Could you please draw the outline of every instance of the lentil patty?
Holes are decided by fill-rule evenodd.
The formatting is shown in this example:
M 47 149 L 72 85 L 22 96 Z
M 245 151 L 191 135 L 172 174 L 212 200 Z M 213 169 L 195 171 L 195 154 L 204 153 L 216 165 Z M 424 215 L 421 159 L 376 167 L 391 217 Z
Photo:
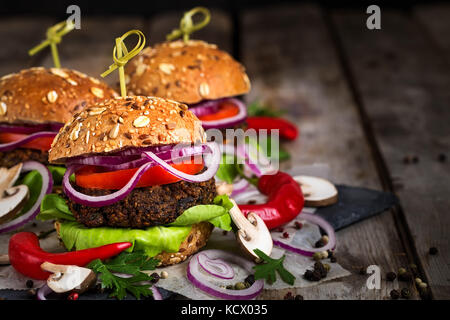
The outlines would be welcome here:
M 33 149 L 18 148 L 11 151 L 5 152 L 0 152 L 0 167 L 11 167 L 19 163 L 32 160 L 48 165 L 48 152 L 46 151 L 37 150 Z
M 88 227 L 98 227 L 103 226 L 120 227 L 143 228 L 147 227 L 167 224 L 172 222 L 187 209 L 193 206 L 201 204 L 211 204 L 214 198 L 217 194 L 216 191 L 214 178 L 207 181 L 198 183 L 190 183 L 185 181 L 181 181 L 176 183 L 133 189 L 125 199 L 111 205 L 98 208 L 94 207 L 89 207 L 75 203 L 68 199 L 68 205 L 76 220 Z M 87 189 L 73 184 L 74 188 L 82 193 L 94 196 L 108 195 L 115 190 Z

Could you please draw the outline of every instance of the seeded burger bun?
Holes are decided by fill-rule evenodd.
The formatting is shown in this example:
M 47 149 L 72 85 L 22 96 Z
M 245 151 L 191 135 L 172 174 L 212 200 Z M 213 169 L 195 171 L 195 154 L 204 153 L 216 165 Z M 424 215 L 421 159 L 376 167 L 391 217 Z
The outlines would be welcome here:
M 53 142 L 49 155 L 49 162 L 59 164 L 64 163 L 66 158 L 91 155 L 95 153 L 102 154 L 118 151 L 130 147 L 145 147 L 185 143 L 206 142 L 206 135 L 198 118 L 188 110 L 186 105 L 175 101 L 154 97 L 133 96 L 124 98 L 120 97 L 109 99 L 88 107 L 73 116 L 60 131 Z
M 67 158 L 87 155 L 111 153 L 130 147 L 144 147 L 183 143 L 206 142 L 206 137 L 200 121 L 188 110 L 186 105 L 171 100 L 154 97 L 133 96 L 132 97 L 109 99 L 95 105 L 86 107 L 82 112 L 75 114 L 71 120 L 61 129 L 54 141 L 49 154 L 50 163 L 63 163 Z M 208 222 L 201 222 L 193 225 L 187 237 L 181 244 L 178 252 L 174 253 L 161 252 L 155 257 L 160 261 L 160 265 L 165 266 L 182 262 L 205 245 L 213 229 L 213 225 Z M 59 236 L 61 228 L 60 222 L 56 222 L 55 226 Z M 73 213 L 78 220 L 79 214 Z M 153 192 L 150 186 L 147 192 Z M 127 202 L 123 202 L 124 207 Z
M 77 71 L 63 68 L 54 68 L 46 69 L 42 67 L 37 67 L 23 70 L 18 73 L 9 74 L 0 78 L 0 123 L 19 124 L 36 124 L 52 122 L 64 123 L 70 120 L 73 113 L 81 110 L 85 105 L 93 104 L 102 100 L 116 96 L 117 94 L 103 82 Z
M 250 82 L 244 67 L 227 53 L 218 49 L 216 45 L 196 40 L 191 40 L 186 43 L 180 40 L 170 42 L 166 42 L 145 48 L 138 57 L 126 65 L 126 79 L 129 90 L 133 94 L 158 96 L 173 99 L 188 104 L 194 104 L 204 100 L 209 100 L 246 94 L 250 89 Z

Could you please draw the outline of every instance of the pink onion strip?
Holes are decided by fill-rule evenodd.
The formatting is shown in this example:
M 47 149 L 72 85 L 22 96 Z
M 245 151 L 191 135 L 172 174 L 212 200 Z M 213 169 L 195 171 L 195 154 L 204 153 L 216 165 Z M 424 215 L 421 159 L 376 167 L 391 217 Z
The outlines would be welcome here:
M 37 294 L 37 299 L 40 300 L 47 300 L 46 296 L 53 292 L 53 290 L 46 284 L 45 284 L 40 288 L 38 289 Z
M 28 161 L 23 163 L 21 172 L 29 172 L 27 171 L 37 170 L 40 174 L 42 178 L 42 185 L 40 193 L 36 201 L 33 205 L 28 211 L 16 218 L 0 226 L 0 233 L 3 233 L 14 230 L 22 226 L 35 218 L 39 212 L 41 203 L 44 196 L 52 192 L 53 185 L 53 181 L 52 176 L 50 172 L 47 167 L 42 164 L 38 162 L 32 161 Z
M 162 296 L 158 289 L 158 288 L 153 285 L 151 288 L 151 290 L 153 295 L 153 299 L 156 300 L 163 300 Z
M 290 251 L 299 254 L 307 256 L 312 256 L 316 252 L 325 251 L 330 250 L 335 248 L 336 242 L 336 238 L 335 233 L 333 228 L 327 221 L 320 217 L 316 215 L 307 213 L 301 213 L 299 217 L 301 219 L 319 226 L 327 233 L 329 239 L 328 243 L 324 246 L 320 248 L 316 248 L 306 249 L 296 247 L 280 239 L 278 240 L 273 239 L 273 244 Z
M 202 125 L 204 129 L 217 128 L 232 127 L 246 120 L 247 114 L 247 109 L 244 103 L 238 99 L 232 98 L 226 98 L 214 101 L 207 101 L 204 106 L 200 104 L 194 107 L 191 107 L 189 110 L 199 117 L 208 113 L 203 109 L 207 108 L 211 108 L 217 112 L 217 107 L 220 103 L 229 102 L 236 105 L 240 111 L 235 116 L 223 119 L 217 120 L 206 121 L 202 121 Z
M 2 144 L 0 144 L 0 152 L 10 151 L 19 147 L 29 142 L 38 138 L 47 137 L 55 137 L 57 133 L 55 132 L 50 132 L 44 131 L 46 132 L 39 132 L 31 134 L 24 138 L 20 140 L 8 143 Z
M 193 285 L 206 293 L 219 298 L 234 300 L 248 300 L 254 298 L 260 294 L 264 286 L 264 279 L 257 280 L 248 288 L 241 290 L 235 290 L 227 289 L 211 283 L 209 277 L 204 273 L 200 271 L 200 265 L 197 258 L 197 255 L 192 256 L 187 267 L 187 278 Z M 235 254 L 226 251 L 218 250 L 206 250 L 200 253 L 208 254 L 209 259 L 220 259 L 237 264 L 244 268 L 247 272 L 252 273 L 254 264 L 248 260 Z
M 235 275 L 234 269 L 224 261 L 221 259 L 210 259 L 206 253 L 203 252 L 197 255 L 197 257 L 199 264 L 205 271 L 214 276 L 223 279 L 233 279 Z

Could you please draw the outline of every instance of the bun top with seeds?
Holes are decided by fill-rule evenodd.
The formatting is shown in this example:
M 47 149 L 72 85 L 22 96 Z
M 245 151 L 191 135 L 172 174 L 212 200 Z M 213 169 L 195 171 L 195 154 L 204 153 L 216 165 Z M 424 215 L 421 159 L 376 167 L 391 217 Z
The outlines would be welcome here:
M 194 104 L 204 100 L 209 100 L 246 94 L 250 89 L 250 82 L 244 67 L 227 53 L 218 49 L 216 45 L 196 40 L 190 40 L 186 43 L 181 40 L 166 42 L 145 49 L 132 61 L 126 66 L 126 76 L 129 92 L 140 95 L 150 95 L 169 98 L 188 104 Z
M 68 121 L 74 112 L 78 112 L 86 105 L 95 103 L 108 98 L 112 98 L 118 94 L 104 83 L 83 73 L 77 71 L 64 68 L 54 68 L 46 69 L 42 67 L 37 67 L 23 70 L 17 73 L 7 75 L 0 78 L 0 123 L 4 123 L 18 125 L 29 125 L 53 122 L 64 123 Z
M 206 142 L 206 136 L 201 124 L 197 117 L 189 111 L 186 105 L 175 101 L 156 97 L 130 96 L 125 98 L 119 97 L 103 101 L 97 104 L 87 106 L 83 111 L 75 114 L 72 118 L 60 131 L 53 142 L 49 155 L 49 161 L 53 163 L 64 163 L 66 158 L 108 153 L 132 147 L 147 147 L 183 143 L 188 144 Z

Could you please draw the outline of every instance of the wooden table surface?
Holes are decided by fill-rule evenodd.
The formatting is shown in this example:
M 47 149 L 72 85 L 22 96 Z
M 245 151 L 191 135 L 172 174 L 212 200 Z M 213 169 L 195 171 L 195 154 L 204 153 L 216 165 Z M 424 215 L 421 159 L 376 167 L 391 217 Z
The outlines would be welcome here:
M 300 126 L 301 136 L 297 141 L 286 145 L 292 156 L 289 165 L 319 163 L 327 163 L 331 166 L 333 182 L 392 191 L 400 198 L 400 206 L 338 232 L 338 260 L 345 268 L 352 272 L 351 276 L 312 287 L 296 290 L 307 299 L 385 299 L 393 288 L 409 287 L 417 299 L 419 294 L 412 284 L 386 281 L 385 273 L 416 263 L 434 299 L 450 299 L 450 258 L 449 254 L 450 194 L 450 160 L 438 162 L 439 154 L 450 155 L 450 5 L 419 6 L 408 12 L 382 8 L 382 30 L 367 30 L 365 9 L 325 9 L 315 5 L 296 5 L 290 4 L 231 12 L 212 10 L 212 22 L 207 28 L 195 33 L 194 37 L 208 41 L 231 53 L 246 66 L 253 88 L 245 98 L 248 103 L 258 99 L 287 111 L 286 116 Z M 67 35 L 59 48 L 62 65 L 97 77 L 110 65 L 114 38 L 133 28 L 143 30 L 150 45 L 164 40 L 166 34 L 177 26 L 182 10 L 150 16 L 82 16 L 82 28 Z M 0 21 L 0 75 L 37 65 L 52 66 L 49 50 L 30 59 L 26 51 L 43 38 L 46 28 L 58 21 L 45 17 L 18 17 L 3 17 Z M 380 266 L 382 275 L 381 289 L 369 290 L 365 284 L 368 277 L 359 274 L 359 269 L 371 265 Z M 288 290 L 263 294 L 261 298 L 281 299 Z M 418 163 L 404 164 L 405 157 L 417 157 Z M 438 247 L 438 255 L 428 255 L 429 247 Z M 111 84 L 117 84 L 117 74 L 106 79 Z

